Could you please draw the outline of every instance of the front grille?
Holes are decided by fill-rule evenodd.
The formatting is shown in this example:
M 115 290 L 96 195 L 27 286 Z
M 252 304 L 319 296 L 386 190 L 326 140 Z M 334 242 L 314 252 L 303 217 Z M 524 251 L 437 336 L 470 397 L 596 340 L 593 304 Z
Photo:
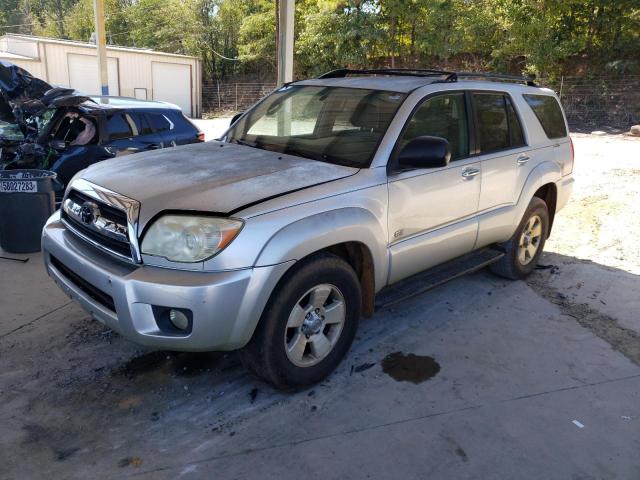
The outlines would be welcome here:
M 128 238 L 127 216 L 125 212 L 117 208 L 72 189 L 63 203 L 62 217 L 74 229 L 80 234 L 104 249 L 132 260 L 131 246 Z M 88 203 L 98 206 L 100 226 L 96 223 L 84 223 L 68 206 L 81 206 Z M 112 231 L 101 227 L 109 227 Z M 116 235 L 115 231 L 122 232 Z
M 63 275 L 82 291 L 102 306 L 115 313 L 115 305 L 112 297 L 106 293 L 91 284 L 69 269 L 56 258 L 52 255 L 50 255 L 51 264 Z

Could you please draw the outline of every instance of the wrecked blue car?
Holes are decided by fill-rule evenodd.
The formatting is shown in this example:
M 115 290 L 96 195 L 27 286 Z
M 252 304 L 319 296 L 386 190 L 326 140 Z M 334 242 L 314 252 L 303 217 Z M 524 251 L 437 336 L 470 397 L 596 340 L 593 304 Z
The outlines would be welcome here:
M 34 168 L 52 170 L 58 173 L 58 180 L 65 185 L 79 171 L 97 162 L 119 156 L 150 150 L 204 141 L 204 134 L 184 116 L 178 106 L 162 102 L 144 101 L 123 97 L 90 97 L 79 94 L 72 89 L 61 87 L 54 87 L 32 75 L 24 69 L 5 61 L 0 61 L 0 169 Z

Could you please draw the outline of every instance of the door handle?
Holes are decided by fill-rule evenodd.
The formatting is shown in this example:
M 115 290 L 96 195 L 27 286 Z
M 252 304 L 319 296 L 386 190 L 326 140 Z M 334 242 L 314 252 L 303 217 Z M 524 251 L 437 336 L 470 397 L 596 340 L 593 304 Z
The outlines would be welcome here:
M 521 166 L 526 164 L 530 159 L 530 157 L 526 155 L 520 155 L 517 159 L 517 164 Z
M 474 177 L 480 173 L 480 169 L 474 168 L 466 168 L 461 174 L 464 179 L 470 179 Z

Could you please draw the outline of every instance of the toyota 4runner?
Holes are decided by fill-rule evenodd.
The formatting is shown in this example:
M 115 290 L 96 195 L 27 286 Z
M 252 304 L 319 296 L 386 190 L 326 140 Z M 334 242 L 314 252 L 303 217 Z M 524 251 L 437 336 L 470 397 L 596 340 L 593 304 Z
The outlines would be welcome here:
M 335 368 L 350 348 L 360 317 L 373 315 L 377 299 L 402 300 L 411 289 L 422 291 L 429 282 L 424 270 L 449 277 L 482 265 L 507 278 L 521 279 L 533 270 L 550 233 L 556 212 L 565 205 L 572 189 L 573 149 L 563 112 L 554 93 L 519 77 L 424 70 L 340 70 L 316 78 L 284 85 L 238 117 L 220 140 L 103 161 L 77 174 L 67 188 L 61 210 L 50 218 L 43 232 L 43 247 L 47 271 L 60 287 L 96 318 L 132 341 L 155 348 L 186 351 L 241 350 L 241 358 L 250 369 L 277 386 L 300 386 L 319 381 Z M 466 261 L 458 269 L 450 266 L 460 257 Z M 420 280 L 404 280 L 419 274 Z

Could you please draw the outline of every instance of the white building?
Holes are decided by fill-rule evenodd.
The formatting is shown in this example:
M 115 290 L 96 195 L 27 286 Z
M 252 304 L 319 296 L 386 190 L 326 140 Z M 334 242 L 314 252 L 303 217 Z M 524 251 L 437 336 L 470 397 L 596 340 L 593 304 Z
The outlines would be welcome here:
M 166 101 L 180 106 L 187 116 L 199 117 L 201 113 L 201 61 L 195 57 L 127 47 L 107 46 L 109 94 L 152 100 Z M 0 60 L 6 60 L 15 64 L 53 85 L 70 87 L 90 95 L 100 95 L 100 88 L 96 46 L 92 43 L 14 34 L 7 34 L 0 37 Z

